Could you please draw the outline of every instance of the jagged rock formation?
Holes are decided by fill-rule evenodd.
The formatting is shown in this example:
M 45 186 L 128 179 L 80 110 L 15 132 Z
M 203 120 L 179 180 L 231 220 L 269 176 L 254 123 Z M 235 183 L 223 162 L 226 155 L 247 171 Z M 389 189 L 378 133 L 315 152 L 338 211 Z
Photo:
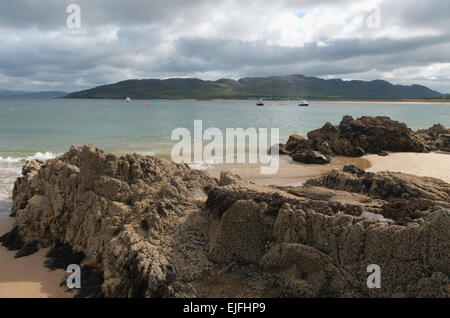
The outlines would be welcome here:
M 448 207 L 450 185 L 436 179 L 415 177 L 401 174 L 368 174 L 353 167 L 346 167 L 344 172 L 335 172 L 300 187 L 263 187 L 248 183 L 229 173 L 222 173 L 220 180 L 212 179 L 203 172 L 192 170 L 185 166 L 135 154 L 119 157 L 104 152 L 91 146 L 76 148 L 53 160 L 27 163 L 14 188 L 15 236 L 19 236 L 23 243 L 38 242 L 39 247 L 63 243 L 84 254 L 84 266 L 92 266 L 103 272 L 103 281 L 95 274 L 95 281 L 102 281 L 101 292 L 108 297 L 235 297 L 239 296 L 254 297 L 343 297 L 347 296 L 366 297 L 420 296 L 449 297 L 450 213 Z M 366 284 L 368 264 L 377 264 L 381 267 L 382 289 L 368 289 Z M 414 196 L 427 199 L 414 205 L 421 211 L 412 214 L 397 198 L 408 200 Z M 396 211 L 402 212 L 402 218 L 396 218 Z
M 43 163 L 36 161 L 28 163 L 23 170 L 24 176 L 17 180 L 13 192 L 13 213 L 17 215 L 16 224 L 24 242 L 38 240 L 41 246 L 49 246 L 59 241 L 67 243 L 86 254 L 86 262 L 104 270 L 105 281 L 103 287 L 106 296 L 163 296 L 184 295 L 183 286 L 168 288 L 174 277 L 174 267 L 183 267 L 185 272 L 177 274 L 187 280 L 199 275 L 211 263 L 204 257 L 198 257 L 198 250 L 203 250 L 202 234 L 190 228 L 191 223 L 206 222 L 199 218 L 200 208 L 206 199 L 205 187 L 213 185 L 217 182 L 201 172 L 192 170 L 187 166 L 168 163 L 153 157 L 130 155 L 118 158 L 91 146 L 72 148 L 66 154 Z M 180 222 L 187 228 L 182 232 L 190 237 L 180 237 L 187 242 L 177 241 Z
M 218 264 L 226 264 L 233 261 L 240 263 L 255 263 L 263 267 L 265 273 L 276 275 L 283 296 L 303 297 L 326 296 L 439 296 L 448 297 L 448 287 L 450 268 L 448 261 L 450 254 L 450 211 L 437 204 L 426 206 L 427 210 L 421 211 L 420 218 L 409 219 L 406 225 L 395 225 L 366 218 L 373 213 L 382 214 L 390 202 L 357 193 L 332 190 L 311 185 L 293 188 L 282 188 L 283 194 L 255 193 L 245 185 L 237 183 L 233 186 L 219 187 L 210 192 L 207 205 L 212 209 L 212 240 L 210 244 L 210 254 Z M 376 290 L 368 289 L 366 285 L 366 269 L 368 264 L 378 264 L 382 268 L 383 278 L 382 289 Z M 450 186 L 435 179 L 426 182 L 440 193 L 430 199 L 449 200 L 443 193 L 448 193 Z M 353 166 L 346 170 L 355 170 Z M 391 186 L 386 183 L 386 190 Z M 411 190 L 406 187 L 405 192 Z
M 344 156 L 357 157 L 370 153 L 378 154 L 386 151 L 401 152 L 425 152 L 429 150 L 427 143 L 403 123 L 392 120 L 388 117 L 370 117 L 366 116 L 356 119 L 350 116 L 344 116 L 341 122 L 337 127 L 327 122 L 322 128 L 311 131 L 307 134 L 308 140 L 298 135 L 291 135 L 287 143 L 280 145 L 280 154 L 289 154 L 294 160 L 305 163 L 328 163 L 331 156 L 340 155 Z M 329 160 L 307 160 L 310 157 L 311 152 L 315 152 L 315 157 L 322 156 Z
M 440 124 L 436 124 L 428 129 L 418 130 L 417 132 L 423 139 L 427 145 L 430 151 L 441 151 L 450 152 L 450 128 L 447 128 Z
M 382 171 L 377 173 L 368 172 L 350 165 L 345 167 L 342 171 L 333 170 L 328 174 L 318 178 L 306 181 L 307 185 L 321 186 L 332 189 L 364 194 L 376 198 L 388 200 L 395 198 L 403 198 L 407 199 L 418 198 L 435 202 L 445 205 L 450 201 L 450 188 L 449 184 L 439 179 L 428 177 L 420 177 L 408 174 Z
M 386 200 L 390 204 L 386 204 L 380 212 L 383 216 L 395 219 L 397 223 L 405 221 L 405 218 L 419 218 L 425 215 L 420 211 L 430 211 L 439 207 L 446 209 L 450 209 L 450 185 L 439 179 L 428 177 L 420 177 L 403 173 L 387 172 L 370 173 L 351 165 L 346 167 L 341 171 L 333 170 L 328 174 L 318 178 L 309 180 L 304 184 L 311 186 L 325 187 L 331 189 L 363 194 L 373 198 Z

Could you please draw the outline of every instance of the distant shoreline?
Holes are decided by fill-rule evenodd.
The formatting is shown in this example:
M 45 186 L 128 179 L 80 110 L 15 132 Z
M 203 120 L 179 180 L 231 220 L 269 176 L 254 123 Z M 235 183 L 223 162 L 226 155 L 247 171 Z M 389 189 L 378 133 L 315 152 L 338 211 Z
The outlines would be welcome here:
M 385 100 L 352 100 L 354 99 L 346 100 L 341 100 L 335 99 L 337 100 L 321 99 L 306 99 L 307 101 L 312 102 L 322 102 L 345 103 L 393 103 L 404 104 L 409 103 L 413 104 L 417 103 L 424 104 L 430 103 L 430 104 L 434 103 L 441 104 L 450 104 L 450 100 L 432 100 L 422 99 L 392 100 L 387 99 Z M 294 102 L 296 103 L 304 100 L 264 100 L 263 98 L 263 102 Z M 228 99 L 211 99 L 211 101 L 255 101 L 258 99 L 252 100 L 246 100 L 238 99 L 234 100 Z
M 414 100 L 416 99 L 409 99 L 407 100 L 309 100 L 312 101 L 328 102 L 343 103 L 388 103 L 407 104 L 450 104 L 450 100 L 434 100 L 420 99 Z
M 322 102 L 345 103 L 383 103 L 406 104 L 450 104 L 450 100 L 428 99 L 400 99 L 402 100 L 394 99 L 359 100 L 351 99 L 346 100 L 338 99 L 303 99 L 312 102 Z M 131 100 L 146 100 L 144 101 L 160 100 L 171 101 L 169 100 L 180 101 L 216 101 L 227 102 L 225 101 L 235 102 L 237 101 L 242 102 L 246 101 L 251 102 L 257 101 L 260 99 L 219 99 L 221 98 L 207 99 L 181 98 L 180 99 L 172 98 L 134 98 Z M 79 99 L 94 100 L 123 100 L 119 98 L 84 98 L 62 97 L 58 97 L 64 99 L 74 99 L 81 100 Z M 302 99 L 298 99 L 284 100 L 270 100 L 262 99 L 263 101 L 268 103 L 273 102 L 273 103 L 280 102 L 293 102 L 297 103 L 302 101 Z

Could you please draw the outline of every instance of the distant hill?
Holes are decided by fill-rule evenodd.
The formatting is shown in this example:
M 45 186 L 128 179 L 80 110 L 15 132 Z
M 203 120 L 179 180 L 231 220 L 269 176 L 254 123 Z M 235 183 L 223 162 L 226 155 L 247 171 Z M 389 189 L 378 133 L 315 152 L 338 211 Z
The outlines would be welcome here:
M 222 79 L 215 81 L 209 81 L 193 78 L 175 78 L 163 80 L 155 79 L 129 80 L 72 93 L 65 97 L 70 98 L 115 98 L 122 99 L 128 97 L 136 99 L 237 99 L 258 98 L 279 99 L 288 98 L 293 99 L 297 98 L 320 99 L 404 99 L 439 98 L 443 95 L 422 85 L 405 86 L 401 85 L 394 85 L 384 80 L 364 81 L 355 80 L 349 81 L 344 81 L 340 79 L 334 79 L 326 80 L 314 77 L 306 77 L 302 75 L 258 77 L 243 78 L 237 81 L 229 79 Z
M 66 93 L 68 92 L 54 91 L 31 92 L 29 91 L 16 91 L 0 89 L 0 98 L 53 98 L 62 97 L 68 94 Z

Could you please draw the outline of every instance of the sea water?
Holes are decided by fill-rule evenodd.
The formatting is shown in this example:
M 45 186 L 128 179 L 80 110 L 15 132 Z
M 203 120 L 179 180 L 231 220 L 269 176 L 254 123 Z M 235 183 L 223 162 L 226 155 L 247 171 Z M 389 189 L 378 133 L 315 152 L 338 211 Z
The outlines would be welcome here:
M 298 107 L 296 102 L 290 102 L 286 105 L 279 105 L 279 102 L 265 102 L 265 106 L 257 107 L 253 101 L 135 100 L 125 104 L 120 100 L 46 99 L 0 99 L 0 213 L 9 213 L 12 186 L 16 177 L 20 175 L 21 167 L 25 161 L 37 158 L 48 159 L 69 149 L 70 145 L 81 145 L 91 143 L 110 152 L 119 153 L 134 152 L 167 156 L 175 142 L 170 139 L 173 129 L 182 127 L 189 129 L 193 135 L 194 120 L 202 119 L 204 129 L 211 127 L 220 128 L 224 133 L 226 128 L 279 128 L 281 142 L 286 141 L 289 135 L 295 133 L 305 136 L 308 131 L 319 128 L 327 121 L 337 125 L 344 115 L 361 116 L 388 116 L 395 120 L 405 122 L 411 129 L 428 128 L 437 122 L 450 127 L 450 104 L 398 103 L 354 103 L 332 102 L 311 102 L 309 107 Z

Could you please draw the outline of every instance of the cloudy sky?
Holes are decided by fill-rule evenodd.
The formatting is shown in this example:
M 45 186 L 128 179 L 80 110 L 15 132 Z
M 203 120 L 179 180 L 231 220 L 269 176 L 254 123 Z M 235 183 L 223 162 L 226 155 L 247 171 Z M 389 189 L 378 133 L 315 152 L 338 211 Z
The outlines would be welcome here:
M 245 1 L 241 0 L 46 0 L 16 0 L 0 2 L 0 88 L 9 89 L 72 91 L 133 78 L 197 77 L 202 79 L 237 78 L 252 76 L 295 74 L 332 78 L 371 80 L 381 78 L 397 84 L 422 84 L 444 93 L 450 93 L 450 1 L 446 0 L 341 0 L 267 0 Z M 68 27 L 67 20 L 71 13 L 67 13 L 67 6 L 72 3 L 79 4 L 81 25 L 80 29 Z

